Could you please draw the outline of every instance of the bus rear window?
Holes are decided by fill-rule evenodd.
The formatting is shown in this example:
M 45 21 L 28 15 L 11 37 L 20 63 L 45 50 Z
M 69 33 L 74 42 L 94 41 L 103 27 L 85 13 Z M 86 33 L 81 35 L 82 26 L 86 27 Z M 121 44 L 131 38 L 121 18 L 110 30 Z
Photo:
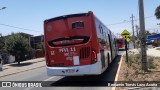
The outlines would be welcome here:
M 73 37 L 65 38 L 59 38 L 54 40 L 48 41 L 48 43 L 49 45 L 54 47 L 63 46 L 75 45 L 80 44 L 87 43 L 89 40 L 89 36 L 71 36 Z
M 117 44 L 118 42 L 119 44 L 124 42 L 122 41 L 124 40 L 117 40 Z
M 80 21 L 81 22 L 73 22 L 72 25 L 72 29 L 77 28 L 84 28 L 84 22 Z

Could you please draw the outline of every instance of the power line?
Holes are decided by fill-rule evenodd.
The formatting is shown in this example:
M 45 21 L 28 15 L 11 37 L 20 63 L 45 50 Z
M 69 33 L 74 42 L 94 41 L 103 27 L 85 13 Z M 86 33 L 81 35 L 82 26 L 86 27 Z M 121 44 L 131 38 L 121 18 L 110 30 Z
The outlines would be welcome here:
M 28 31 L 39 32 L 43 32 L 41 31 L 40 31 L 29 29 L 19 27 L 10 25 L 4 24 L 0 24 L 0 25 L 13 28 L 24 30 Z
M 124 22 L 120 22 L 112 24 L 108 24 L 107 26 L 118 25 L 119 24 L 128 23 L 132 21 L 122 21 Z
M 109 26 L 116 25 L 126 23 L 130 23 L 132 21 L 130 21 L 124 20 L 126 21 L 115 23 L 106 25 Z M 145 17 L 145 19 L 151 18 L 154 17 L 153 15 L 151 16 Z M 133 20 L 136 21 L 140 19 L 138 18 L 136 19 Z

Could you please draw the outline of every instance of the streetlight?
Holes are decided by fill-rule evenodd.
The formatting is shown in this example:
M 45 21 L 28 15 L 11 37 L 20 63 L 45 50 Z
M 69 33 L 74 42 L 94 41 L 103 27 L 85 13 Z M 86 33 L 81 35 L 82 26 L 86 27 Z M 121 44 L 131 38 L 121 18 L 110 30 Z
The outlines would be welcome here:
M 0 10 L 6 9 L 8 7 L 2 7 Z

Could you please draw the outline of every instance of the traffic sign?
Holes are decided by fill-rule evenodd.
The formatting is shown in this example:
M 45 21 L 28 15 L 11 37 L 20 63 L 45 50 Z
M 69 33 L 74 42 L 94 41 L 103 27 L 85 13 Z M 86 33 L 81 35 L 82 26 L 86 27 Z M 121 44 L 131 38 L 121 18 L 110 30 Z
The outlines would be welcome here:
M 126 38 L 126 41 L 129 42 L 130 40 L 130 38 Z
M 130 36 L 130 33 L 125 29 L 121 34 L 122 37 L 129 36 Z
M 130 33 L 125 29 L 121 34 L 121 35 L 128 43 L 130 41 L 130 37 L 129 39 Z

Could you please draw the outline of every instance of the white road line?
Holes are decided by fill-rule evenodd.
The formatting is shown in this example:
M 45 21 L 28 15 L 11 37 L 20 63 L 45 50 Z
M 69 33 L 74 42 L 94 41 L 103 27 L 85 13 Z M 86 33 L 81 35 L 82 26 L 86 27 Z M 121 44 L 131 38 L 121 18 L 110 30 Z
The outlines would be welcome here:
M 24 89 L 25 90 L 29 90 L 35 87 L 32 87 Z
M 48 81 L 54 78 L 56 78 L 56 76 L 52 76 L 54 77 L 51 77 L 43 81 Z

